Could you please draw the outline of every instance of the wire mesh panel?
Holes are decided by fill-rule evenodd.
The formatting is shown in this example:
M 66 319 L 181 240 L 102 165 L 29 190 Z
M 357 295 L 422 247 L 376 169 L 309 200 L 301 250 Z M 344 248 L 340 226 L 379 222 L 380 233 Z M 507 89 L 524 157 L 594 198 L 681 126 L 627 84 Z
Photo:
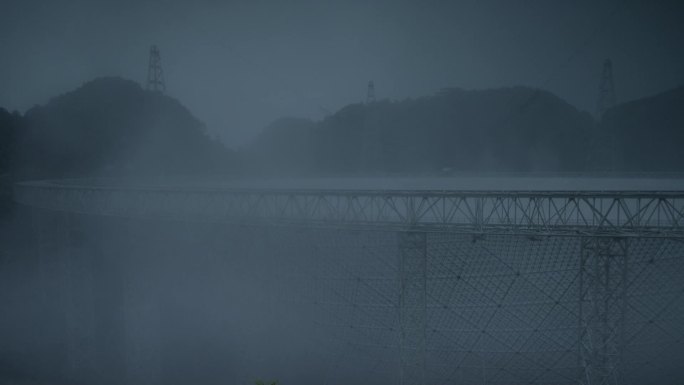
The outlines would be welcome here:
M 618 289 L 609 291 L 594 286 L 606 281 L 592 282 L 593 298 L 587 297 L 590 272 L 582 270 L 582 261 L 586 262 L 587 238 L 577 237 L 474 236 L 453 234 L 424 234 L 425 244 L 395 233 L 312 230 L 300 230 L 295 238 L 291 232 L 274 241 L 289 245 L 291 251 L 308 248 L 308 252 L 299 254 L 302 267 L 291 278 L 302 285 L 295 290 L 298 299 L 311 304 L 322 335 L 336 343 L 328 345 L 336 353 L 329 368 L 330 376 L 336 379 L 373 379 L 381 383 L 397 383 L 408 366 L 403 360 L 409 358 L 414 365 L 425 365 L 418 382 L 428 384 L 550 384 L 607 383 L 608 378 L 618 379 L 622 385 L 660 378 L 665 383 L 684 355 L 681 342 L 684 330 L 680 325 L 684 311 L 684 249 L 678 240 L 632 239 L 628 242 L 629 264 L 613 268 L 617 275 L 609 281 Z M 424 336 L 424 349 L 413 349 L 411 357 L 406 355 L 407 331 L 401 311 L 410 311 L 413 317 L 410 332 Z M 425 274 L 425 320 L 416 318 L 418 299 L 407 305 L 403 284 L 414 284 L 413 299 L 422 294 L 419 277 Z M 401 264 L 407 249 L 415 252 L 419 247 L 425 250 L 425 268 L 412 268 L 409 277 Z M 610 326 L 610 334 L 599 336 L 610 340 L 587 357 L 586 332 L 605 331 Z M 603 365 L 600 370 L 614 369 L 621 375 L 587 375 L 587 365 Z M 421 339 L 414 338 L 410 346 L 421 346 Z
M 274 309 L 277 318 L 269 327 L 289 318 L 288 328 L 278 327 L 278 333 L 293 334 L 293 339 L 313 337 L 319 342 L 308 351 L 327 363 L 323 383 L 486 384 L 601 384 L 684 383 L 681 373 L 684 302 L 683 194 L 675 192 L 449 191 L 319 190 L 130 188 L 39 182 L 17 185 L 17 200 L 29 206 L 87 215 L 94 219 L 112 216 L 134 221 L 173 222 L 166 238 L 157 244 L 151 236 L 144 237 L 165 264 L 173 265 L 162 284 L 179 289 L 172 295 L 166 294 L 175 327 L 181 329 L 188 315 L 181 306 L 199 307 L 210 320 L 217 319 L 214 302 L 198 304 L 195 297 L 180 301 L 185 282 L 204 298 L 231 298 L 228 314 L 260 314 L 262 308 Z M 95 250 L 101 261 L 116 258 L 115 245 L 134 248 L 121 239 L 135 234 L 121 235 L 110 240 L 110 250 Z M 236 283 L 231 293 L 217 293 L 229 268 Z M 61 238 L 39 231 L 39 250 Z M 241 286 L 254 293 L 275 292 L 277 299 L 268 301 L 265 296 L 241 295 Z M 135 284 L 146 287 L 141 273 Z M 120 284 L 113 278 L 110 287 Z M 172 275 L 182 269 L 183 276 Z
M 427 305 L 427 252 L 426 233 L 407 231 L 398 234 L 399 268 L 399 321 L 400 335 L 399 339 L 400 349 L 400 385 L 423 384 L 425 380 L 426 361 Z

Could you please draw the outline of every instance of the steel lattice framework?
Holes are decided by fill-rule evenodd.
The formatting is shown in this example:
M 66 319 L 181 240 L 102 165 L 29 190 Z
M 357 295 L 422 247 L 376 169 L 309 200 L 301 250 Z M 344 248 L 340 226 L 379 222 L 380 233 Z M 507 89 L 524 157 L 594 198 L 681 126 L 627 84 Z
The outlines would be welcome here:
M 15 198 L 19 203 L 43 209 L 95 215 L 192 221 L 222 222 L 231 224 L 299 226 L 312 229 L 378 230 L 384 232 L 396 232 L 397 268 L 399 286 L 397 303 L 400 379 L 401 384 L 427 384 L 427 357 L 434 353 L 434 343 L 429 324 L 436 322 L 429 307 L 436 295 L 429 286 L 434 277 L 429 259 L 434 247 L 428 238 L 439 234 L 469 236 L 474 243 L 485 237 L 518 236 L 528 239 L 572 238 L 581 240 L 577 276 L 578 285 L 577 314 L 557 298 L 549 304 L 562 308 L 576 316 L 576 351 L 582 373 L 577 375 L 562 373 L 561 379 L 576 378 L 577 382 L 591 385 L 620 383 L 624 361 L 626 315 L 630 302 L 627 290 L 640 276 L 630 277 L 630 240 L 684 240 L 684 192 L 550 191 L 465 191 L 230 189 L 98 186 L 53 182 L 27 182 L 15 185 Z M 489 339 L 520 355 L 523 348 L 487 328 L 496 323 L 494 316 L 497 311 L 507 311 L 505 305 L 512 289 L 544 292 L 532 280 L 511 267 L 509 272 L 500 276 L 511 281 L 506 289 L 499 289 L 500 281 L 491 281 L 496 290 L 482 301 L 496 304 L 495 311 L 485 321 L 464 319 L 476 337 L 463 348 L 467 356 L 452 359 L 462 367 L 482 339 Z M 564 341 L 563 355 L 555 362 L 545 363 L 547 356 L 532 360 L 547 372 L 570 352 Z M 575 282 L 574 278 L 564 283 L 566 287 L 559 297 L 563 299 Z M 564 325 L 559 340 L 565 341 L 573 331 Z M 449 299 L 439 303 L 439 307 L 448 308 Z M 535 374 L 533 383 L 541 381 L 542 375 Z M 498 263 L 505 266 L 509 263 L 498 257 Z M 460 329 L 464 336 L 470 335 L 471 331 Z M 381 306 L 394 307 L 392 300 Z M 356 284 L 363 283 L 362 277 L 357 277 Z M 539 315 L 547 311 L 534 309 Z M 488 260 L 488 251 L 481 258 Z M 461 273 L 453 275 L 460 281 Z
M 40 208 L 89 214 L 151 218 L 220 221 L 239 223 L 302 225 L 439 232 L 459 232 L 501 234 L 569 236 L 648 237 L 684 238 L 684 192 L 585 192 L 541 191 L 537 192 L 501 191 L 361 191 L 345 190 L 197 189 L 92 187 L 44 182 L 28 182 L 15 185 L 15 199 L 20 203 Z
M 624 238 L 606 238 L 588 237 L 582 240 L 582 250 L 580 258 L 580 287 L 579 312 L 580 330 L 579 343 L 581 360 L 586 369 L 585 384 L 619 384 L 620 365 L 622 365 L 622 347 L 624 343 L 624 327 L 627 303 L 628 273 L 628 240 Z
M 400 344 L 400 384 L 425 384 L 426 357 L 427 303 L 427 242 L 425 233 L 408 231 L 399 233 L 399 266 L 400 288 L 399 304 Z

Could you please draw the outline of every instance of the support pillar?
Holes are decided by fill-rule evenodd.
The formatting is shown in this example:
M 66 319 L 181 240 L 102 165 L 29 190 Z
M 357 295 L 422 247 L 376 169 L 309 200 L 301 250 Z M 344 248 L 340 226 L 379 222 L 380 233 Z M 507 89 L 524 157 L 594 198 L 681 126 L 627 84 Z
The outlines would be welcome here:
M 621 378 L 624 343 L 624 331 L 627 301 L 628 253 L 628 240 L 624 238 L 587 237 L 582 240 L 582 246 L 580 263 L 579 306 L 579 357 L 582 370 L 581 383 L 585 385 L 616 385 L 621 382 Z
M 426 302 L 427 288 L 427 249 L 426 234 L 421 232 L 407 231 L 398 233 L 400 296 L 399 300 L 400 362 L 400 385 L 425 385 L 426 355 L 426 338 L 427 306 Z

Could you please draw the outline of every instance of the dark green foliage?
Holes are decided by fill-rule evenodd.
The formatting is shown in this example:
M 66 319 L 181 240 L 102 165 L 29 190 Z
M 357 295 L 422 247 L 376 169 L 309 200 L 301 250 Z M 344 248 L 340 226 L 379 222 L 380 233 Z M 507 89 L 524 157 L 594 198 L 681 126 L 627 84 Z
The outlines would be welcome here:
M 26 113 L 24 121 L 25 128 L 17 136 L 17 145 L 15 151 L 15 171 L 19 176 L 31 178 L 55 178 L 100 175 L 168 175 L 210 173 L 225 170 L 231 161 L 231 156 L 220 143 L 212 140 L 206 135 L 204 125 L 176 100 L 158 93 L 144 91 L 137 83 L 117 78 L 100 78 L 85 84 L 76 90 L 53 99 L 46 105 L 33 108 Z
M 15 134 L 20 128 L 22 122 L 21 117 L 18 113 L 11 113 L 4 109 L 0 108 L 0 177 L 1 177 L 9 173 L 12 149 L 14 145 L 14 140 Z
M 12 113 L 0 108 L 0 218 L 2 218 L 10 212 L 12 205 L 11 186 L 12 182 L 12 178 L 10 173 L 12 165 L 12 154 L 15 143 L 15 135 L 22 127 L 22 117 L 16 112 Z
M 266 382 L 262 380 L 256 380 L 255 383 L 255 385 L 277 385 L 277 381 L 274 381 Z
M 436 95 L 396 102 L 382 101 L 369 104 L 352 104 L 319 122 L 293 118 L 280 119 L 268 126 L 244 153 L 244 164 L 238 165 L 237 156 L 206 135 L 204 125 L 176 100 L 158 93 L 147 92 L 134 82 L 116 78 L 100 78 L 28 111 L 24 117 L 0 109 L 0 176 L 5 179 L 135 175 L 178 175 L 234 171 L 238 166 L 269 173 L 297 175 L 330 174 L 430 174 L 455 171 L 543 171 L 556 172 L 604 170 L 634 171 L 681 171 L 684 167 L 684 87 L 616 107 L 608 111 L 601 123 L 595 123 L 589 114 L 577 110 L 559 98 L 545 91 L 521 87 L 476 91 L 446 89 Z M 615 137 L 614 145 L 609 145 L 608 137 Z M 605 155 L 615 147 L 615 154 Z
M 647 171 L 684 172 L 684 86 L 650 97 L 619 105 L 607 111 L 597 130 L 597 134 L 602 136 L 604 147 L 610 148 L 613 137 L 615 152 L 611 168 L 618 171 L 643 172 Z
M 588 143 L 593 121 L 589 114 L 581 112 L 548 92 L 521 87 L 482 91 L 445 90 L 433 96 L 398 102 L 383 101 L 366 105 L 362 104 L 351 104 L 319 123 L 291 120 L 286 124 L 275 124 L 265 130 L 252 146 L 251 151 L 265 164 L 274 167 L 290 161 L 289 154 L 299 154 L 295 163 L 300 172 L 348 174 L 436 173 L 444 170 L 459 171 L 583 171 L 588 157 Z

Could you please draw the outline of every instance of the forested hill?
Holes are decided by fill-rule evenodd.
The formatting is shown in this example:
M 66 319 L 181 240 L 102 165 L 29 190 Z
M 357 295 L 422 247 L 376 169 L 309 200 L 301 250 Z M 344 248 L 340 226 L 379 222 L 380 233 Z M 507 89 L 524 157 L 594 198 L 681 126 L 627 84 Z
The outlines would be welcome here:
M 203 124 L 175 99 L 158 93 L 145 91 L 137 83 L 119 78 L 100 78 L 87 83 L 73 91 L 55 98 L 43 106 L 34 107 L 23 116 L 0 109 L 0 176 L 6 179 L 77 177 L 81 176 L 164 175 L 220 173 L 249 165 L 248 172 L 308 175 L 383 174 L 430 174 L 466 171 L 521 172 L 585 172 L 609 170 L 631 172 L 684 170 L 684 87 L 617 106 L 607 112 L 600 123 L 549 92 L 523 87 L 474 91 L 446 89 L 434 95 L 401 101 L 382 101 L 366 104 L 353 104 L 318 122 L 294 118 L 283 118 L 268 126 L 243 153 L 244 159 L 238 160 L 232 151 L 208 137 Z
M 549 92 L 523 87 L 514 87 L 479 91 L 446 89 L 432 96 L 395 102 L 383 101 L 367 104 L 352 104 L 320 122 L 297 119 L 282 119 L 267 127 L 247 151 L 263 172 L 334 174 L 434 173 L 460 171 L 586 171 L 590 138 L 596 125 L 588 113 L 580 111 Z
M 37 106 L 29 110 L 15 129 L 11 161 L 13 174 L 20 178 L 49 178 L 103 175 L 171 175 L 214 172 L 230 167 L 234 157 L 218 142 L 213 140 L 206 134 L 204 125 L 176 100 L 160 93 L 145 91 L 135 82 L 118 78 L 99 78 L 84 84 L 80 88 L 55 98 L 43 106 Z
M 613 159 L 608 159 L 614 169 L 621 171 L 643 172 L 650 171 L 684 172 L 684 86 L 682 86 L 659 94 L 619 105 L 607 111 L 598 130 L 603 136 L 603 141 L 606 148 L 614 148 L 615 154 Z

